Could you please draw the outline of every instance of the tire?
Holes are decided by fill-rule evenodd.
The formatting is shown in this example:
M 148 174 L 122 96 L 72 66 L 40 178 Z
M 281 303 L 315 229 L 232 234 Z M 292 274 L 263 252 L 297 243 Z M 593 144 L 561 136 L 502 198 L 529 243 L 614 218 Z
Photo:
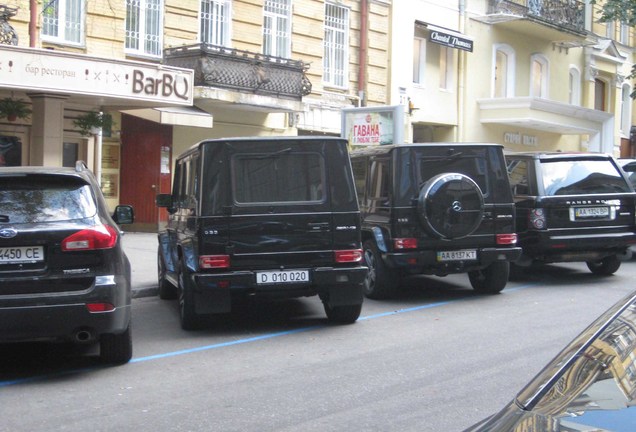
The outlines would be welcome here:
M 187 270 L 182 261 L 180 261 L 178 278 L 179 284 L 178 290 L 179 310 L 180 322 L 182 330 L 194 330 L 200 328 L 201 324 L 201 318 L 196 314 L 194 301 L 192 287 L 187 276 Z
M 336 324 L 351 324 L 355 322 L 359 317 L 362 309 L 362 304 L 354 305 L 348 305 L 336 306 L 330 307 L 325 301 L 323 304 L 325 312 L 329 321 Z
M 158 294 L 160 299 L 167 300 L 175 300 L 178 296 L 178 291 L 176 287 L 166 279 L 166 272 L 165 263 L 161 251 L 161 247 L 159 247 L 157 258 L 158 278 Z
M 484 200 L 482 192 L 477 183 L 465 175 L 457 173 L 444 173 L 436 176 L 427 181 L 420 190 L 417 208 L 420 221 L 425 230 L 435 237 L 443 239 L 456 239 L 468 236 L 478 228 L 482 221 L 484 209 Z
M 103 363 L 112 364 L 123 364 L 128 362 L 132 357 L 132 342 L 131 325 L 129 324 L 125 331 L 120 334 L 105 334 L 100 337 L 100 359 Z
M 388 268 L 383 262 L 380 251 L 372 240 L 368 240 L 363 243 L 364 258 L 369 269 L 364 282 L 364 295 L 371 299 L 384 299 L 392 297 L 396 294 L 400 281 L 398 273 Z
M 496 294 L 501 292 L 505 287 L 509 278 L 510 270 L 510 263 L 506 261 L 496 261 L 485 268 L 481 270 L 471 271 L 467 273 L 471 284 L 474 290 L 480 293 L 487 294 Z
M 621 262 L 617 255 L 612 255 L 607 257 L 606 257 L 599 261 L 590 261 L 586 262 L 589 269 L 592 273 L 596 275 L 607 276 L 614 274 L 621 266 Z

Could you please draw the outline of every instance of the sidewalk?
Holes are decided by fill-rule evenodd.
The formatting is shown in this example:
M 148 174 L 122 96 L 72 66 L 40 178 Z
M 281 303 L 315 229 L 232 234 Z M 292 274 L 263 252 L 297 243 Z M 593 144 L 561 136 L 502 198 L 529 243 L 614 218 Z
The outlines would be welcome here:
M 131 264 L 131 271 L 133 298 L 153 296 L 158 295 L 157 270 L 157 250 L 158 246 L 157 233 L 131 232 L 124 232 L 122 239 L 122 244 Z

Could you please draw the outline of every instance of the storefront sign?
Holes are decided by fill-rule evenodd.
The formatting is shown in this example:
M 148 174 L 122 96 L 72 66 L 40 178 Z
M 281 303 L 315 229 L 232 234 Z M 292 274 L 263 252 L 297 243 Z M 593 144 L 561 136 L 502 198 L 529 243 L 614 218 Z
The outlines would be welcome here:
M 505 132 L 504 135 L 504 144 L 512 144 L 530 146 L 534 147 L 538 146 L 538 137 L 519 133 L 511 132 Z
M 100 96 L 138 100 L 142 100 L 171 105 L 182 105 L 191 106 L 193 101 L 193 70 L 155 65 L 139 62 L 109 59 L 39 49 L 8 46 L 0 46 L 0 87 L 20 88 L 25 91 L 39 91 Z
M 386 144 L 401 143 L 403 134 L 403 106 L 400 105 L 396 106 L 375 107 L 367 108 L 355 108 L 342 110 L 342 130 L 341 135 L 347 139 L 351 145 L 379 145 Z
M 473 41 L 469 39 L 452 34 L 451 33 L 434 30 L 432 30 L 429 35 L 429 40 L 432 42 L 443 45 L 448 47 L 453 48 L 459 49 L 471 52 L 473 51 Z

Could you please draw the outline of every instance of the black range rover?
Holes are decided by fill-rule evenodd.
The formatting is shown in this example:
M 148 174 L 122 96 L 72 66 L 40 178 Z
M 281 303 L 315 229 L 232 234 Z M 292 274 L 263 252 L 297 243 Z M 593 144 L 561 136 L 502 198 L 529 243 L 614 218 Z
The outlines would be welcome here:
M 186 329 L 198 327 L 206 315 L 231 312 L 233 299 L 247 296 L 297 297 L 319 295 L 329 320 L 338 323 L 352 323 L 359 317 L 363 299 L 362 288 L 367 269 L 363 264 L 360 233 L 360 217 L 346 139 L 315 137 L 254 137 L 207 140 L 197 144 L 177 158 L 172 193 L 157 196 L 157 205 L 168 208 L 169 218 L 167 229 L 159 233 L 158 271 L 161 298 L 179 297 L 181 325 Z
M 517 211 L 517 229 L 523 253 L 517 264 L 527 266 L 535 261 L 547 263 L 562 262 L 586 262 L 589 269 L 595 274 L 610 275 L 618 270 L 629 246 L 636 243 L 636 228 L 635 213 L 636 195 L 626 175 L 611 155 L 595 153 L 526 152 L 522 153 L 510 153 L 506 155 L 509 174 Z
M 455 273 L 467 273 L 472 287 L 481 293 L 498 293 L 506 287 L 511 262 L 519 257 L 521 250 L 516 244 L 517 239 L 514 224 L 514 206 L 502 146 L 497 144 L 426 143 L 422 144 L 382 145 L 356 149 L 351 155 L 362 220 L 363 247 L 369 271 L 365 286 L 365 295 L 377 299 L 390 297 L 395 293 L 403 276 L 422 274 L 443 276 Z

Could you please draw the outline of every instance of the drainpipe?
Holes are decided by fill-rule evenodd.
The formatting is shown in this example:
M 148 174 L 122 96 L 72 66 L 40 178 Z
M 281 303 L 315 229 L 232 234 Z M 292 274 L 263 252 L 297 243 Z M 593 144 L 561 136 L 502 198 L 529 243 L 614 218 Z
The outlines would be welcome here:
M 360 106 L 366 106 L 366 90 L 367 84 L 366 84 L 368 44 L 368 18 L 369 14 L 368 5 L 368 0 L 361 0 L 360 5 L 360 36 L 359 59 L 358 88 L 358 95 L 360 99 Z
M 36 47 L 37 37 L 37 27 L 38 9 L 37 0 L 29 0 L 30 14 L 30 19 L 28 28 L 29 30 L 29 47 Z
M 457 100 L 457 112 L 458 126 L 456 135 L 456 141 L 461 142 L 465 142 L 465 83 L 466 77 L 465 68 L 465 64 L 467 56 L 466 52 L 462 50 L 458 50 L 458 73 L 457 77 L 458 81 Z M 458 8 L 459 12 L 459 33 L 465 33 L 466 25 L 466 0 L 459 0 Z

